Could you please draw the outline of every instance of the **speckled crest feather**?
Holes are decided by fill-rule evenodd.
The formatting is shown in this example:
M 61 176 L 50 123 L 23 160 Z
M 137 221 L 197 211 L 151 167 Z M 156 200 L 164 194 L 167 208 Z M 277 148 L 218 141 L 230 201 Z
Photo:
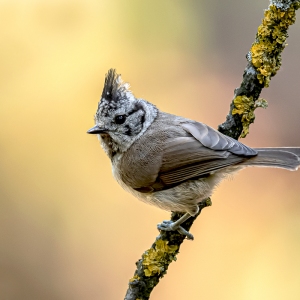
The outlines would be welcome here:
M 116 69 L 110 69 L 106 75 L 105 78 L 104 89 L 103 87 L 102 97 L 109 101 L 118 101 L 120 97 L 123 93 L 125 93 L 128 88 L 128 84 L 122 84 L 121 75 L 116 73 Z
M 123 102 L 133 97 L 132 93 L 129 89 L 130 85 L 122 81 L 120 74 L 117 74 L 115 69 L 110 69 L 105 77 L 105 81 L 103 90 L 102 95 L 100 101 L 98 105 L 98 109 L 97 114 L 107 115 L 110 110 L 115 110 L 118 106 L 122 106 L 122 102 Z

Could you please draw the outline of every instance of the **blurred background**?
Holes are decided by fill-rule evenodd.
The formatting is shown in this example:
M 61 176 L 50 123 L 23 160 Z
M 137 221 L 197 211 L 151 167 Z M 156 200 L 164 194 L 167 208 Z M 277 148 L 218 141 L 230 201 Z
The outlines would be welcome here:
M 163 1 L 55 0 L 0 0 L 0 106 L 0 160 L 1 170 L 0 193 L 0 298 L 4 300 L 70 300 L 123 299 L 129 278 L 133 276 L 136 262 L 158 234 L 156 224 L 170 217 L 169 213 L 141 203 L 119 187 L 112 177 L 110 165 L 95 136 L 86 135 L 86 131 L 94 125 L 93 118 L 102 89 L 105 74 L 112 66 L 129 82 L 135 95 L 154 103 L 162 110 L 207 123 L 215 128 L 226 119 L 234 88 L 239 87 L 246 62 L 245 56 L 251 46 L 268 1 L 223 1 L 167 0 Z M 234 179 L 222 183 L 212 198 L 213 206 L 204 210 L 192 229 L 196 240 L 183 243 L 177 262 L 172 263 L 167 274 L 153 292 L 151 299 L 231 299 L 291 299 L 300 299 L 300 172 L 292 172 L 276 169 L 248 169 L 239 173 Z M 282 68 L 262 95 L 269 103 L 269 108 L 257 110 L 255 123 L 250 127 L 250 135 L 242 141 L 250 146 L 300 146 L 299 91 L 300 61 L 300 19 L 289 31 L 288 47 L 284 51 Z

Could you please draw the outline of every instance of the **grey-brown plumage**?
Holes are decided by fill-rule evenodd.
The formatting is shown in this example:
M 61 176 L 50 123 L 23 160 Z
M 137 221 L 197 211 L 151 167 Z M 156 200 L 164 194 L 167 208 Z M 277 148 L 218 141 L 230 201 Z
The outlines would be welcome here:
M 186 231 L 179 225 L 190 216 L 198 213 L 198 203 L 210 197 L 217 184 L 228 175 L 248 166 L 276 167 L 291 170 L 296 170 L 300 164 L 300 148 L 251 148 L 221 133 L 202 123 L 159 111 L 153 104 L 141 99 L 136 99 L 129 90 L 129 85 L 122 82 L 121 77 L 116 74 L 115 70 L 111 69 L 106 76 L 103 92 L 95 117 L 95 126 L 87 132 L 97 134 L 102 146 L 111 160 L 114 177 L 124 189 L 143 201 L 166 210 L 183 212 L 187 214 L 175 224 L 167 220 L 157 226 L 162 230 L 177 230 L 192 239 L 191 234 Z

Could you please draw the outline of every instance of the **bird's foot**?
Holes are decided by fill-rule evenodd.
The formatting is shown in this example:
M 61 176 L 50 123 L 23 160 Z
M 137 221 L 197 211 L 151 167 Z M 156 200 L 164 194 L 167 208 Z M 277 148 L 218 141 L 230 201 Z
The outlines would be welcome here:
M 158 230 L 169 231 L 176 231 L 176 230 L 181 234 L 186 236 L 188 238 L 186 239 L 192 240 L 194 239 L 193 235 L 186 230 L 181 226 L 175 222 L 174 222 L 170 220 L 164 220 L 163 222 L 158 224 L 157 226 Z

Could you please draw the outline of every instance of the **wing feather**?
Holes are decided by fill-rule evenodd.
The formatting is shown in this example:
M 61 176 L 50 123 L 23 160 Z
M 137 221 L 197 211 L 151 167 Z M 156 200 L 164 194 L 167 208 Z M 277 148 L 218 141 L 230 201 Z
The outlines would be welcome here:
M 226 151 L 214 151 L 205 147 L 197 140 L 193 137 L 179 137 L 166 140 L 163 152 L 162 165 L 160 171 L 161 172 L 167 171 L 171 169 L 178 168 L 195 163 L 199 163 L 203 161 L 214 160 L 214 159 L 223 158 L 223 159 L 227 158 L 230 153 Z
M 257 155 L 257 151 L 241 143 L 236 140 L 221 133 L 210 127 L 205 124 L 198 122 L 186 122 L 181 124 L 182 127 L 193 136 L 202 144 L 206 147 L 215 150 L 226 150 L 232 153 L 237 155 L 249 157 Z
M 245 160 L 245 158 L 231 155 L 232 157 L 225 159 L 220 159 L 212 161 L 203 162 L 199 164 L 192 165 L 162 173 L 159 176 L 163 183 L 167 185 L 171 185 L 178 184 L 186 180 L 193 178 L 199 177 L 203 177 L 211 172 L 230 166 L 235 165 Z
M 158 177 L 160 181 L 167 186 L 171 185 L 175 185 L 192 178 L 207 176 L 210 173 L 229 166 L 235 165 L 244 161 L 249 157 L 256 156 L 257 151 L 225 135 L 202 123 L 190 121 L 188 122 L 183 122 L 179 125 L 192 136 L 190 137 L 177 137 L 166 141 L 164 149 L 162 164 Z

